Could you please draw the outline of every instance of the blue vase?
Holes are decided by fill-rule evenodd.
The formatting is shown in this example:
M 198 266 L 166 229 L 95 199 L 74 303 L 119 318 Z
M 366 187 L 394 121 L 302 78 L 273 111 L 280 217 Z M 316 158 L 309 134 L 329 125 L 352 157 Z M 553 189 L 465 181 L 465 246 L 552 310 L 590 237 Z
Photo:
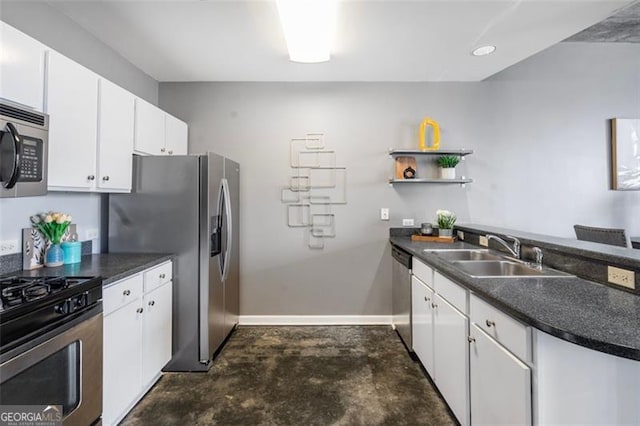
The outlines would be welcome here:
M 45 256 L 45 266 L 50 267 L 62 266 L 64 263 L 64 253 L 60 245 L 61 244 L 52 244 L 47 250 Z

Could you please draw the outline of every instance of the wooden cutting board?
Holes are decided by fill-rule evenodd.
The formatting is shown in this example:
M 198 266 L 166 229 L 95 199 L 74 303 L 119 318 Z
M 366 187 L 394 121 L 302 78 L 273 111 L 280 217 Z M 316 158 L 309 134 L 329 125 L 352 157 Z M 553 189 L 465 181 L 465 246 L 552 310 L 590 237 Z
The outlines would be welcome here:
M 447 243 L 453 243 L 456 241 L 456 237 L 448 237 L 428 236 L 416 235 L 412 235 L 411 238 L 412 241 L 428 242 Z

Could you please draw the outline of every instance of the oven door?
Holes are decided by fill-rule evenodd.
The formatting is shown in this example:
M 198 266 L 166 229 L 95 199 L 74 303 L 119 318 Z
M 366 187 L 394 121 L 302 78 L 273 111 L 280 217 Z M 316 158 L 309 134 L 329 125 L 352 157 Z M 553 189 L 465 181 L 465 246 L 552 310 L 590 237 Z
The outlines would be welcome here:
M 61 327 L 7 353 L 2 355 L 0 367 L 0 400 L 3 405 L 61 405 L 63 410 L 63 424 L 89 425 L 99 420 L 102 410 L 102 343 L 103 339 L 102 304 Z

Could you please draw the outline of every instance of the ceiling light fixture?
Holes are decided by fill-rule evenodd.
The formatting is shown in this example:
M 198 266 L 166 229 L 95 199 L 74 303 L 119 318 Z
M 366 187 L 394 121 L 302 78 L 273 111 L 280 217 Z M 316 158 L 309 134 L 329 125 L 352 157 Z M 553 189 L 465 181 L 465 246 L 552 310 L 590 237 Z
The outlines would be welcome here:
M 277 6 L 289 54 L 290 60 L 295 62 L 312 63 L 324 62 L 330 60 L 330 51 L 334 38 L 336 23 L 336 0 L 277 0 Z
M 492 45 L 485 45 L 487 46 L 482 46 L 477 48 L 472 51 L 472 55 L 477 56 L 484 56 L 493 53 L 496 49 L 496 47 Z

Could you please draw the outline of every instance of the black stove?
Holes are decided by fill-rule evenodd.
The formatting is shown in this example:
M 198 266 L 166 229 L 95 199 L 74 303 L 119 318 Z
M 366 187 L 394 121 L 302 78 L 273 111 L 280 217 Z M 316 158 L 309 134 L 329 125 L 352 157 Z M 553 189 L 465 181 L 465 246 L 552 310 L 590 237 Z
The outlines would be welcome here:
M 73 319 L 99 304 L 102 298 L 102 279 L 98 277 L 37 277 L 12 276 L 0 278 L 0 354 L 16 346 L 26 340 L 46 332 L 65 322 Z

